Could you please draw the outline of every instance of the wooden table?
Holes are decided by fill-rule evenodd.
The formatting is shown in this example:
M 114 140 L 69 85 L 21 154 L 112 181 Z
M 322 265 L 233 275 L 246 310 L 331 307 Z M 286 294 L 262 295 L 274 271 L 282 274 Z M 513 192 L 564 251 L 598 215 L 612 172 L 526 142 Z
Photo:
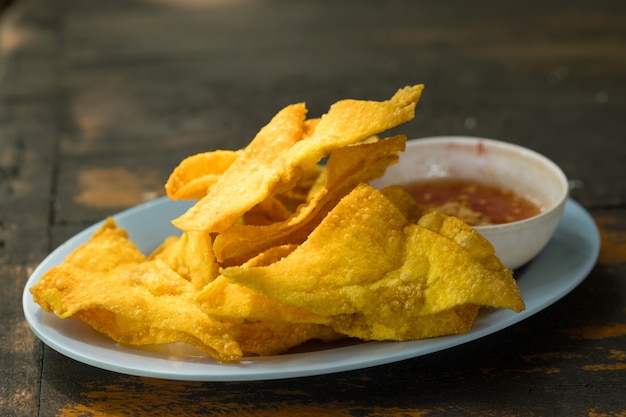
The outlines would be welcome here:
M 140 1 L 19 0 L 4 12 L 0 29 L 0 272 L 1 292 L 0 416 L 203 416 L 222 415 L 253 416 L 626 416 L 626 180 L 626 2 L 603 0 L 584 2 L 531 0 L 526 2 L 354 1 L 332 2 L 156 0 Z M 416 83 L 427 85 L 415 119 L 401 129 L 410 137 L 453 134 L 495 138 L 521 144 L 547 155 L 563 168 L 573 184 L 571 196 L 592 214 L 601 231 L 602 245 L 597 264 L 584 282 L 559 302 L 521 323 L 468 344 L 402 362 L 343 373 L 284 380 L 248 382 L 212 382 L 172 381 L 131 376 L 98 369 L 62 356 L 38 341 L 23 318 L 21 295 L 29 274 L 51 251 L 69 237 L 106 216 L 164 194 L 163 182 L 182 157 L 204 150 L 241 148 L 276 111 L 288 103 L 306 101 L 311 115 L 318 115 L 340 98 L 384 99 L 401 86 Z

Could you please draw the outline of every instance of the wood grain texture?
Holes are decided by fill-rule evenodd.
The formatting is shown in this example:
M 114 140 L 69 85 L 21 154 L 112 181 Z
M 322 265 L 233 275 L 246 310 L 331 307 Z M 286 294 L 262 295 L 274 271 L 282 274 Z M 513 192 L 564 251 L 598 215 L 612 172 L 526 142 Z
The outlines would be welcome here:
M 0 329 L 0 416 L 215 416 L 227 414 L 241 416 L 573 416 L 611 417 L 626 416 L 626 183 L 623 178 L 626 105 L 626 3 L 611 1 L 442 2 L 431 0 L 296 2 L 281 0 L 172 0 L 86 2 L 78 0 L 16 0 L 2 15 L 0 25 Z M 400 363 L 331 375 L 289 380 L 230 383 L 164 381 L 117 374 L 77 363 L 40 344 L 23 319 L 20 294 L 30 273 L 49 252 L 77 232 L 108 215 L 163 194 L 163 184 L 174 166 L 185 156 L 205 150 L 240 148 L 284 105 L 304 101 L 314 117 L 340 98 L 383 99 L 403 84 L 427 84 L 415 119 L 399 129 L 410 137 L 453 134 L 487 137 L 518 143 L 544 153 L 562 167 L 572 182 L 572 196 L 591 212 L 601 231 L 602 245 L 597 265 L 580 286 L 553 306 L 515 326 L 466 345 Z

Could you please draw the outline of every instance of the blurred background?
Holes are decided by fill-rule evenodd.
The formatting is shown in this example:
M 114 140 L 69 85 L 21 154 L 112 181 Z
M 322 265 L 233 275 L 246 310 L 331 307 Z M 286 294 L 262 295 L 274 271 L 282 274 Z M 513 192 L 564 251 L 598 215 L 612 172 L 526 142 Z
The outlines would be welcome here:
M 0 116 L 26 108 L 51 122 L 55 132 L 47 132 L 62 162 L 56 175 L 63 186 L 57 190 L 58 204 L 75 203 L 78 212 L 83 201 L 75 193 L 91 181 L 104 183 L 118 177 L 98 176 L 98 170 L 120 165 L 130 168 L 134 182 L 122 181 L 128 187 L 141 179 L 149 195 L 161 194 L 166 175 L 185 155 L 205 150 L 243 147 L 279 108 L 294 102 L 306 101 L 311 117 L 319 115 L 340 98 L 384 99 L 406 84 L 424 83 L 426 88 L 414 121 L 400 129 L 411 137 L 438 135 L 466 135 L 493 138 L 522 144 L 554 158 L 573 181 L 575 197 L 590 205 L 610 206 L 624 201 L 626 186 L 619 171 L 588 155 L 587 149 L 600 149 L 626 158 L 623 124 L 626 92 L 626 3 L 606 0 L 573 2 L 536 0 L 508 2 L 490 1 L 348 1 L 327 2 L 272 0 L 116 0 L 96 3 L 77 0 L 17 0 L 5 9 L 0 40 L 4 64 L 0 73 Z M 124 202 L 89 214 L 91 219 L 129 204 Z M 74 220 L 77 213 L 59 210 L 59 219 Z M 622 182 L 618 196 L 605 185 L 610 182 Z M 1 140 L 11 140 L 6 131 Z M 89 166 L 94 177 L 84 173 Z

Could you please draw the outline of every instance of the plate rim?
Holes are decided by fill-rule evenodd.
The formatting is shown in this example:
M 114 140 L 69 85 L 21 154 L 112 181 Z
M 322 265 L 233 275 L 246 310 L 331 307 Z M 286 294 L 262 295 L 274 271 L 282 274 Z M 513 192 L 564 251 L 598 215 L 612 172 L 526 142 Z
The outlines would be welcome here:
M 205 358 L 198 360 L 186 358 L 168 359 L 167 355 L 150 354 L 144 350 L 122 347 L 107 338 L 111 345 L 110 352 L 100 350 L 89 344 L 87 353 L 77 350 L 75 346 L 67 346 L 55 337 L 56 328 L 48 326 L 41 321 L 45 315 L 53 320 L 62 320 L 50 313 L 44 313 L 39 305 L 33 302 L 29 289 L 47 269 L 61 262 L 69 252 L 88 238 L 105 220 L 100 221 L 76 234 L 54 249 L 35 269 L 29 277 L 24 287 L 22 301 L 25 318 L 30 328 L 43 343 L 63 355 L 94 367 L 129 375 L 175 380 L 204 381 L 247 381 L 280 379 L 320 375 L 373 367 L 422 356 L 464 344 L 503 330 L 532 316 L 558 301 L 578 286 L 595 266 L 600 251 L 600 238 L 599 231 L 591 215 L 577 202 L 569 198 L 566 203 L 562 219 L 548 246 L 533 260 L 516 272 L 523 271 L 516 278 L 521 280 L 529 274 L 536 273 L 536 269 L 544 264 L 560 233 L 574 230 L 569 223 L 574 219 L 581 238 L 590 250 L 582 257 L 577 258 L 578 264 L 573 275 L 568 276 L 568 283 L 537 303 L 526 301 L 527 309 L 518 314 L 508 310 L 491 310 L 481 313 L 469 333 L 407 342 L 365 342 L 355 345 L 302 353 L 295 353 L 266 357 L 243 358 L 240 364 L 224 364 Z M 169 212 L 182 214 L 193 202 L 175 202 L 166 197 L 162 197 L 125 210 L 112 216 L 123 228 L 125 222 L 147 211 L 163 209 Z M 503 317 L 495 324 L 481 326 L 480 321 L 495 315 Z M 138 361 L 132 366 L 119 360 L 129 355 Z M 76 321 L 71 323 L 78 326 L 87 324 Z M 171 225 L 171 231 L 176 234 L 176 229 Z M 524 287 L 520 281 L 520 288 Z

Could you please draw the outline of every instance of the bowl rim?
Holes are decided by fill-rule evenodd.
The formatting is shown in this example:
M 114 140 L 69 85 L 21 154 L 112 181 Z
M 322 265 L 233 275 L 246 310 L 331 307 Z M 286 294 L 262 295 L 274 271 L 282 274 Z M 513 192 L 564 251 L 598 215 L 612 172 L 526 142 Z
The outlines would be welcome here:
M 477 226 L 472 226 L 479 232 L 489 232 L 511 230 L 521 228 L 540 221 L 545 218 L 549 217 L 562 210 L 569 195 L 570 190 L 568 178 L 561 168 L 553 161 L 546 156 L 532 149 L 513 143 L 495 139 L 481 137 L 446 135 L 444 136 L 433 136 L 418 138 L 414 138 L 407 140 L 405 153 L 410 148 L 435 144 L 439 145 L 447 143 L 466 145 L 474 145 L 481 143 L 487 147 L 503 149 L 513 150 L 537 160 L 547 167 L 548 167 L 550 172 L 554 174 L 558 181 L 562 186 L 562 190 L 553 204 L 537 215 L 524 219 L 512 222 L 489 225 Z

